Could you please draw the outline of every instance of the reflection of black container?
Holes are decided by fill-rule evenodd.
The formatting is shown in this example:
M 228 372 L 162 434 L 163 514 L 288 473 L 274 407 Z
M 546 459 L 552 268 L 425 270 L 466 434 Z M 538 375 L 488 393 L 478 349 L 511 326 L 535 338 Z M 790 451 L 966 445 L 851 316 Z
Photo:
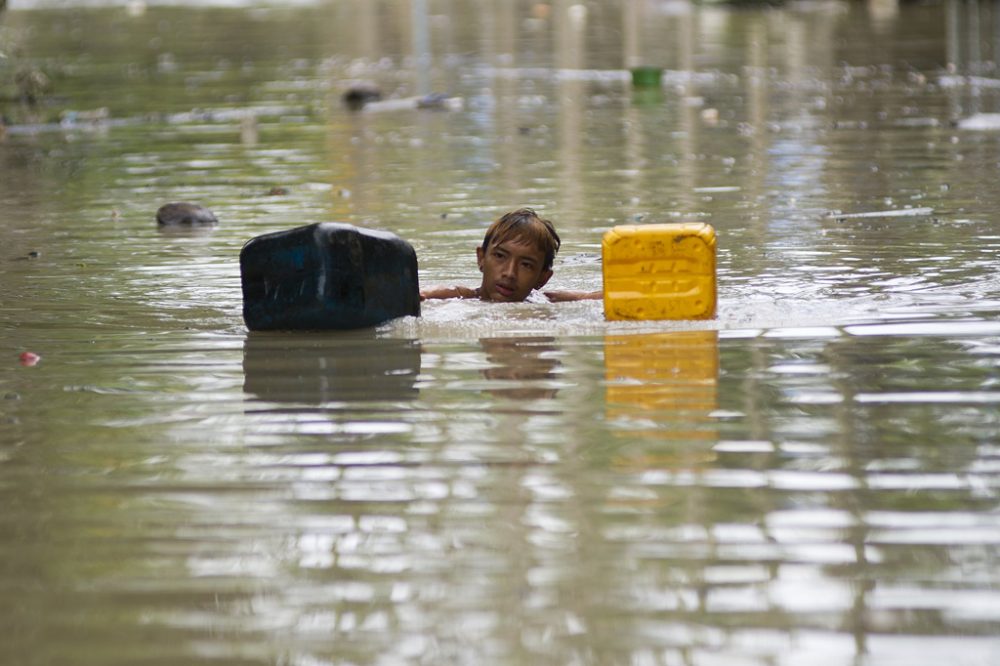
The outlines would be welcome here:
M 240 255 L 244 320 L 250 330 L 292 330 L 347 329 L 370 327 L 401 316 L 418 316 L 420 311 L 416 253 L 407 242 L 390 233 L 360 229 L 347 224 L 319 223 L 255 237 L 244 246 Z
M 369 332 L 364 334 L 307 335 L 282 333 L 250 333 L 245 340 L 243 363 L 245 392 L 267 401 L 316 403 L 358 401 L 399 401 L 415 399 L 419 393 L 416 383 L 421 367 L 421 349 L 417 341 L 405 339 L 378 339 Z

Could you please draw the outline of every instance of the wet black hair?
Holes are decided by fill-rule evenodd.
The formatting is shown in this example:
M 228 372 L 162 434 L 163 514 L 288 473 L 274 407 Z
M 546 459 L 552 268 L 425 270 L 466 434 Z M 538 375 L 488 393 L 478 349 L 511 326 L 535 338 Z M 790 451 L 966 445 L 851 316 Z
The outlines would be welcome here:
M 482 246 L 483 250 L 487 251 L 492 245 L 503 243 L 513 238 L 521 238 L 537 246 L 543 253 L 545 257 L 543 269 L 547 270 L 551 269 L 557 252 L 561 244 L 561 240 L 550 220 L 541 217 L 532 208 L 521 208 L 505 214 L 492 223 L 486 232 Z

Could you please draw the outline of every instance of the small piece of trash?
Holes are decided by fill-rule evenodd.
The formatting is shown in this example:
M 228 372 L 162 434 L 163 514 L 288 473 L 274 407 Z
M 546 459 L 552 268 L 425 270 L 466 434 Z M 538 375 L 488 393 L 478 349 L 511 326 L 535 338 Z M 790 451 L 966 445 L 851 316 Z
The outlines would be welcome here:
M 1000 130 L 1000 113 L 979 113 L 957 121 L 957 127 L 962 130 L 989 131 L 995 131 Z
M 838 211 L 829 211 L 823 217 L 837 220 L 900 217 L 912 217 L 929 216 L 933 214 L 934 210 L 930 207 L 920 207 L 918 208 L 898 209 L 882 211 L 873 211 L 857 213 L 845 213 Z
M 370 101 L 359 108 L 365 112 L 396 111 L 412 109 L 436 109 L 454 111 L 462 110 L 464 106 L 464 100 L 459 97 L 453 97 L 442 94 L 433 94 L 424 96 Z
M 25 351 L 20 354 L 19 359 L 21 365 L 27 367 L 35 366 L 41 359 L 39 355 L 29 351 Z
M 741 187 L 737 186 L 710 186 L 708 187 L 696 187 L 692 190 L 696 193 L 716 193 L 737 192 L 741 191 Z

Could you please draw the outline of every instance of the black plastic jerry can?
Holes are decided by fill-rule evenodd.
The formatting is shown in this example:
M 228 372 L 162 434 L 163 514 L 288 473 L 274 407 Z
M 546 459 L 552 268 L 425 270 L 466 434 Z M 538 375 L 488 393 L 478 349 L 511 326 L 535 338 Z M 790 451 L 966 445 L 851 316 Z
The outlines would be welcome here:
M 245 244 L 240 254 L 244 320 L 249 330 L 295 330 L 350 329 L 371 327 L 402 316 L 420 316 L 420 303 L 416 253 L 409 243 L 388 232 L 363 229 L 340 223 L 317 223 L 253 238 Z

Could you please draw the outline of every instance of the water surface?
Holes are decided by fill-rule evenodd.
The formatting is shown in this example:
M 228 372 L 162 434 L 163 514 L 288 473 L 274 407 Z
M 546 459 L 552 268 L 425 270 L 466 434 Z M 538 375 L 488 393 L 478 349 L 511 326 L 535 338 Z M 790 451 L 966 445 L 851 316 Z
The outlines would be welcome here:
M 0 77 L 8 126 L 0 148 L 0 349 L 4 350 L 0 428 L 0 661 L 6 663 L 475 664 L 993 664 L 999 660 L 1000 280 L 997 276 L 1000 131 L 965 129 L 967 120 L 998 112 L 997 9 L 990 3 L 798 3 L 750 10 L 658 2 L 505 3 L 429 0 L 426 21 L 406 2 L 223 5 L 14 3 L 2 17 Z M 488 305 L 476 302 L 425 302 L 422 314 L 371 330 L 328 334 L 249 334 L 242 322 L 238 252 L 249 237 L 310 222 L 339 221 L 396 232 L 418 249 L 422 284 L 478 283 L 473 251 L 492 218 L 525 204 L 555 219 L 564 241 L 552 287 L 599 289 L 601 234 L 616 224 L 706 220 L 719 233 L 719 318 L 710 322 L 604 322 L 600 303 Z M 347 111 L 339 96 L 360 79 L 374 81 L 393 100 L 436 90 L 462 99 L 460 110 Z M 164 233 L 155 227 L 155 208 L 180 199 L 211 206 L 221 225 L 205 232 Z M 14 72 L 40 68 L 52 84 L 32 108 L 15 99 Z M 665 68 L 662 87 L 633 91 L 626 69 L 641 63 Z M 24 350 L 42 357 L 33 367 L 18 363 Z

